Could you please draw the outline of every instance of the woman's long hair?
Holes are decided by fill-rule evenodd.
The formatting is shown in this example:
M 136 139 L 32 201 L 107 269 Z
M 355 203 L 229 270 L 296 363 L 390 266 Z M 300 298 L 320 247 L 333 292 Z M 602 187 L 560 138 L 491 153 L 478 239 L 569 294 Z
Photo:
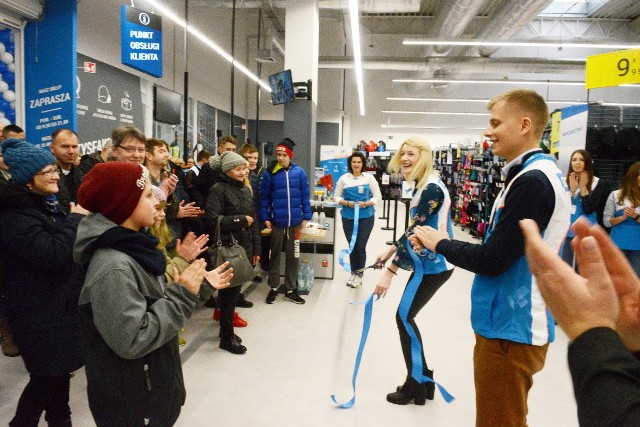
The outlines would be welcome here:
M 418 149 L 420 155 L 417 162 L 409 174 L 410 175 L 403 178 L 407 181 L 416 181 L 416 188 L 422 188 L 428 180 L 431 173 L 434 173 L 432 151 L 430 145 L 422 139 L 417 137 L 411 137 L 403 142 L 399 150 L 394 154 L 389 163 L 388 169 L 390 173 L 400 172 L 402 168 L 402 159 L 401 161 L 403 147 L 406 145 Z
M 584 162 L 584 172 L 586 172 L 588 176 L 587 186 L 586 186 L 589 191 L 591 191 L 594 174 L 594 167 L 593 163 L 592 158 L 589 152 L 583 149 L 578 149 L 573 152 L 570 157 L 568 173 L 567 172 L 566 180 L 567 186 L 570 186 L 570 174 L 574 171 L 572 167 L 572 162 L 573 156 L 577 153 L 582 155 Z
M 158 226 L 153 225 L 149 227 L 149 230 L 152 235 L 159 239 L 159 243 L 157 247 L 161 251 L 166 254 L 166 246 L 172 241 L 173 237 L 171 232 L 167 225 L 166 216 Z M 167 206 L 167 203 L 163 201 L 160 201 L 157 207 L 158 210 L 163 209 Z
M 630 200 L 635 207 L 640 206 L 640 188 L 638 184 L 638 177 L 640 174 L 640 162 L 636 162 L 631 165 L 627 171 L 621 185 L 618 201 L 621 205 L 625 199 L 625 198 Z

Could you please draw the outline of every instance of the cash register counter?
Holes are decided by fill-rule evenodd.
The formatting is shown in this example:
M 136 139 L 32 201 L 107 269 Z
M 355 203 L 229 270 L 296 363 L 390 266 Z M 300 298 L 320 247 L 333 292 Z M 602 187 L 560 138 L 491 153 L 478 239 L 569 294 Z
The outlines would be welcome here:
M 326 217 L 325 224 L 326 229 L 320 229 L 317 234 L 311 234 L 301 233 L 300 242 L 300 262 L 313 262 L 315 278 L 329 279 L 333 279 L 334 275 L 334 263 L 337 204 L 324 202 L 311 201 L 311 207 L 314 212 L 324 212 Z M 284 273 L 285 256 L 281 256 L 281 273 Z

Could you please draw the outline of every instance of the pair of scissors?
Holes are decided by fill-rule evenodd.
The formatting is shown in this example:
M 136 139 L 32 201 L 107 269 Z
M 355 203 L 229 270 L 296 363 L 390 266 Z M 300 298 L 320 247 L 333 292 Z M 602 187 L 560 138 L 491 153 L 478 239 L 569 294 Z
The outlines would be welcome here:
M 360 273 L 367 269 L 381 269 L 384 267 L 385 263 L 386 262 L 380 261 L 371 265 L 358 270 L 353 273 Z

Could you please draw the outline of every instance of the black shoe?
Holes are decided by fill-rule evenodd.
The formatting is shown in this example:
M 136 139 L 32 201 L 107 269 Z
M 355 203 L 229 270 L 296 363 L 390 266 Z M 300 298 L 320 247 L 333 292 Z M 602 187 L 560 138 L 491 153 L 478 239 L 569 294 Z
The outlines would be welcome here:
M 228 339 L 222 339 L 219 346 L 220 348 L 228 351 L 234 354 L 243 354 L 247 352 L 247 348 L 238 342 L 235 337 Z
M 274 289 L 272 288 L 267 296 L 266 301 L 267 304 L 273 304 L 278 294 L 278 293 L 277 289 Z
M 204 304 L 204 306 L 208 308 L 215 308 L 216 306 L 216 300 L 212 295 Z
M 260 275 L 257 275 L 251 280 L 255 283 L 262 283 L 262 279 Z
M 394 404 L 403 405 L 413 402 L 417 405 L 424 405 L 427 400 L 433 400 L 435 391 L 435 383 L 429 382 L 420 384 L 412 378 L 409 377 L 404 385 L 397 387 L 396 392 L 387 394 L 387 401 Z M 432 372 L 430 370 L 431 375 L 427 375 L 432 378 Z
M 297 291 L 298 290 L 290 290 L 285 293 L 285 300 L 293 302 L 297 304 L 304 304 L 305 300 L 300 297 Z
M 242 339 L 238 335 L 234 334 L 234 337 L 239 344 L 243 343 L 242 342 Z M 219 337 L 222 341 L 222 337 L 221 334 L 219 334 Z
M 236 307 L 245 308 L 249 308 L 253 307 L 253 303 L 245 299 L 244 295 L 241 292 L 238 296 L 236 303 Z

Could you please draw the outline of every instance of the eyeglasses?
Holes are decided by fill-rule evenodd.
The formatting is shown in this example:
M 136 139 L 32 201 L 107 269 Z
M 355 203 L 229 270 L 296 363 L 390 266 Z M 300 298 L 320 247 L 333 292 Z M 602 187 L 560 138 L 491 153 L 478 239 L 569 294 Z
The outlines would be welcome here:
M 51 170 L 38 172 L 34 174 L 36 175 L 48 177 L 52 177 L 56 175 L 60 176 L 60 171 L 57 169 L 53 169 Z
M 146 148 L 138 148 L 130 146 L 124 146 L 120 145 L 116 148 L 120 148 L 126 151 L 127 153 L 132 154 L 136 152 L 139 153 L 143 154 L 146 152 Z

